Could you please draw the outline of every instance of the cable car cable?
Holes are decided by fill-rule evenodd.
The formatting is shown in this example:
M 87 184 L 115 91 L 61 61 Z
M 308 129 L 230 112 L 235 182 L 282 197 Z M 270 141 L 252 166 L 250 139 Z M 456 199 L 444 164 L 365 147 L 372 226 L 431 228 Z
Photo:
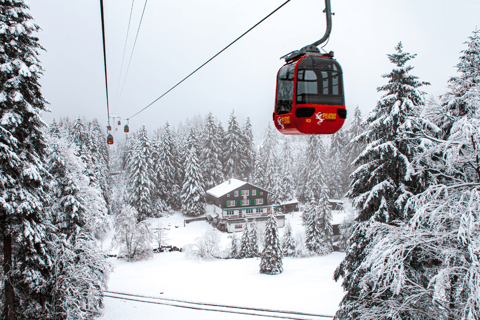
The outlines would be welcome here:
M 248 33 L 264 21 L 275 13 L 289 2 L 292 0 L 287 0 L 281 5 L 249 29 L 220 51 L 203 64 L 188 75 L 159 97 L 142 109 L 128 118 L 126 119 L 128 120 L 134 117 L 148 108 L 167 94 L 203 67 L 219 55 Z
M 134 5 L 135 0 L 132 0 L 132 4 L 130 12 L 127 30 L 126 37 L 122 58 L 122 60 L 120 72 L 118 80 L 116 97 L 117 97 L 115 105 L 119 104 L 118 103 L 119 98 L 118 97 L 118 90 L 120 86 L 122 72 L 123 70 L 124 61 L 126 50 L 128 39 L 131 22 L 132 15 L 133 11 Z
M 133 47 L 129 60 L 128 66 L 125 74 L 121 89 L 120 93 L 118 97 L 118 100 L 120 100 L 128 74 L 128 73 L 132 59 L 136 44 L 140 30 L 142 23 L 144 15 L 148 0 L 145 0 L 145 2 L 142 13 L 138 28 L 137 27 L 137 31 Z
M 107 110 L 108 122 L 110 122 L 109 105 L 108 84 L 107 67 L 106 50 L 105 31 L 104 10 L 103 0 L 100 0 L 101 13 L 102 33 L 103 44 L 104 64 L 105 80 L 106 92 Z

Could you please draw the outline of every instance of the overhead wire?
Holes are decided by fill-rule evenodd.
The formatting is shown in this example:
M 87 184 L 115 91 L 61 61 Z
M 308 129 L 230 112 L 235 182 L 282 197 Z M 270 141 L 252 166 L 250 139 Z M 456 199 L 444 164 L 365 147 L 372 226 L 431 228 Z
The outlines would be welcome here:
M 123 53 L 122 58 L 120 73 L 119 75 L 117 87 L 116 100 L 115 105 L 118 105 L 118 101 L 119 99 L 118 95 L 121 79 L 124 63 L 124 61 L 126 50 L 128 39 L 131 22 L 132 15 L 133 11 L 134 5 L 135 0 L 132 0 L 132 4 L 130 12 L 127 30 Z
M 142 109 L 128 118 L 126 119 L 128 120 L 134 117 L 148 108 L 163 97 L 174 89 L 207 64 L 227 49 L 256 27 L 275 13 L 279 10 L 289 2 L 292 0 L 287 0 L 277 8 L 245 32 L 233 41 L 212 57 L 180 81 L 164 93 Z
M 110 124 L 109 102 L 108 83 L 107 62 L 105 34 L 105 28 L 104 9 L 103 0 L 100 0 L 101 13 L 102 33 L 103 46 L 104 62 L 105 81 L 106 91 L 107 112 L 108 120 L 108 124 Z
M 136 45 L 138 37 L 141 27 L 144 15 L 148 0 L 145 0 L 145 2 L 142 13 L 138 28 L 137 27 L 137 31 L 131 54 L 130 55 L 128 66 L 125 74 L 121 89 L 120 93 L 118 97 L 118 100 L 120 100 L 128 74 L 128 73 L 132 59 Z

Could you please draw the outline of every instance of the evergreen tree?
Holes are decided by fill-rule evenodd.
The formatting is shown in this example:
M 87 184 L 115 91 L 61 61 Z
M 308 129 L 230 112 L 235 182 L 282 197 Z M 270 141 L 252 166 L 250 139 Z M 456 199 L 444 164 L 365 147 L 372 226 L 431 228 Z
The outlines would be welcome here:
M 143 125 L 138 132 L 132 156 L 129 165 L 129 192 L 128 203 L 138 211 L 138 217 L 139 221 L 145 220 L 145 219 L 154 215 L 151 201 L 155 187 L 152 176 L 153 172 L 152 168 L 153 166 L 151 145 L 146 128 Z
M 49 269 L 51 275 L 48 287 L 52 293 L 50 303 L 53 307 L 49 310 L 55 318 L 65 318 L 86 319 L 92 317 L 92 311 L 98 312 L 103 306 L 103 298 L 102 291 L 106 289 L 108 274 L 111 269 L 105 255 L 98 246 L 95 237 L 99 225 L 104 224 L 101 220 L 106 213 L 106 204 L 103 200 L 99 203 L 94 199 L 102 199 L 100 189 L 96 189 L 89 185 L 89 179 L 84 174 L 84 164 L 80 158 L 76 156 L 76 146 L 61 138 L 49 137 L 48 142 L 48 169 L 52 179 L 50 184 L 51 198 L 51 208 L 53 222 L 56 228 L 56 234 L 51 234 L 47 237 L 50 241 L 47 251 L 53 258 Z
M 295 193 L 294 168 L 293 151 L 291 145 L 289 137 L 285 137 L 285 138 L 282 150 L 283 162 L 282 162 L 280 179 L 281 193 L 279 199 L 280 202 L 284 202 L 289 201 L 295 199 Z
M 288 221 L 285 227 L 285 230 L 282 241 L 282 253 L 284 257 L 290 257 L 295 256 L 296 252 L 296 244 L 294 239 L 292 236 L 292 229 L 291 225 Z
M 403 133 L 414 130 L 411 118 L 419 117 L 423 106 L 423 93 L 417 89 L 429 83 L 417 81 L 418 77 L 408 74 L 414 68 L 405 64 L 416 56 L 403 52 L 403 47 L 400 42 L 395 48 L 398 53 L 387 55 L 396 68 L 382 77 L 389 79 L 389 83 L 377 89 L 386 92 L 365 120 L 366 130 L 354 140 L 368 143 L 368 148 L 353 162 L 360 167 L 352 175 L 353 180 L 347 195 L 352 201 L 359 212 L 358 221 L 365 221 L 371 218 L 377 221 L 388 222 L 403 218 L 402 212 L 406 202 L 412 194 L 418 191 L 415 178 L 412 174 L 411 162 L 414 156 L 419 150 L 419 141 L 402 138 Z
M 476 30 L 467 42 L 468 48 L 461 53 L 458 69 L 459 75 L 449 80 L 449 92 L 442 97 L 442 105 L 430 105 L 427 113 L 432 133 L 422 129 L 420 137 L 429 140 L 427 152 L 417 156 L 416 169 L 424 177 L 429 188 L 408 201 L 406 213 L 412 214 L 407 222 L 390 225 L 373 222 L 368 231 L 368 236 L 374 236 L 373 246 L 361 266 L 365 273 L 362 277 L 362 284 L 357 293 L 358 299 L 349 302 L 343 309 L 355 310 L 366 319 L 378 319 L 386 313 L 394 317 L 406 319 L 478 319 L 480 309 L 478 255 L 480 244 L 478 234 L 480 227 L 478 212 L 480 205 L 480 195 L 478 191 L 480 167 L 478 163 L 480 146 L 479 118 L 480 94 L 478 87 L 480 80 L 480 32 Z
M 329 196 L 334 199 L 341 199 L 347 190 L 348 186 L 347 181 L 345 179 L 345 171 L 348 167 L 347 163 L 348 159 L 345 152 L 347 151 L 345 147 L 346 143 L 347 135 L 344 130 L 341 129 L 334 134 L 333 133 L 328 151 L 327 164 L 326 168 L 327 173 L 325 179 L 330 188 Z
M 257 223 L 253 221 L 250 225 L 250 230 L 248 234 L 248 244 L 247 257 L 257 257 L 261 254 L 259 254 L 258 241 L 258 234 Z
M 277 134 L 276 129 L 273 129 L 270 124 L 269 124 L 264 135 L 262 143 L 259 152 L 256 163 L 255 172 L 255 184 L 267 190 L 272 191 L 275 185 L 275 173 L 279 165 L 276 149 L 278 144 Z M 269 197 L 273 196 L 269 193 Z M 271 199 L 267 200 L 270 202 Z
M 239 254 L 239 247 L 238 240 L 235 233 L 232 233 L 231 237 L 230 235 L 231 240 L 230 249 L 230 258 L 237 258 Z
M 384 91 L 385 95 L 380 99 L 365 121 L 365 131 L 354 139 L 368 145 L 353 163 L 359 168 L 352 174 L 352 182 L 346 197 L 351 198 L 358 212 L 357 222 L 361 222 L 350 239 L 349 246 L 355 246 L 347 249 L 347 255 L 335 272 L 335 278 L 344 277 L 343 286 L 347 292 L 342 301 L 337 315 L 350 319 L 354 318 L 353 307 L 360 291 L 362 277 L 367 271 L 359 268 L 362 262 L 369 254 L 370 242 L 364 238 L 368 232 L 371 222 L 392 223 L 396 220 L 404 220 L 403 211 L 406 203 L 411 196 L 422 191 L 422 187 L 418 182 L 418 177 L 413 173 L 411 162 L 416 154 L 421 152 L 419 140 L 406 138 L 405 134 L 416 130 L 412 119 L 419 119 L 424 104 L 422 91 L 417 89 L 429 83 L 418 81 L 418 77 L 408 74 L 414 68 L 406 63 L 416 56 L 402 51 L 403 47 L 400 42 L 396 47 L 396 53 L 387 55 L 396 68 L 382 77 L 389 79 L 388 84 L 378 87 L 377 91 Z
M 243 153 L 241 157 L 242 161 L 242 169 L 243 167 L 242 178 L 244 179 L 253 180 L 253 174 L 255 162 L 255 148 L 253 136 L 252 126 L 248 116 L 242 129 L 242 135 L 243 139 L 241 152 Z
M 269 218 L 266 224 L 265 231 L 265 237 L 264 248 L 261 255 L 260 273 L 269 274 L 273 275 L 282 273 L 283 271 L 282 251 L 280 245 L 277 223 L 277 220 L 274 214 L 272 213 Z
M 243 258 L 248 258 L 249 256 L 249 241 L 250 243 L 249 234 L 249 229 L 247 224 L 245 224 L 245 228 L 242 234 L 242 236 L 240 242 L 240 248 L 237 257 L 238 258 L 242 259 Z
M 0 63 L 2 67 L 0 71 L 0 140 L 1 147 L 0 178 L 2 185 L 0 212 L 0 232 L 2 260 L 3 265 L 1 269 L 2 292 L 1 296 L 4 301 L 0 304 L 3 319 L 11 320 L 15 319 L 40 317 L 42 309 L 49 293 L 44 291 L 48 276 L 46 269 L 50 262 L 51 257 L 47 256 L 45 241 L 50 228 L 49 217 L 44 207 L 46 203 L 46 184 L 44 180 L 45 146 L 44 136 L 41 130 L 44 125 L 40 112 L 47 110 L 46 106 L 47 102 L 41 94 L 39 80 L 43 70 L 38 58 L 39 51 L 43 49 L 34 34 L 40 27 L 32 22 L 32 16 L 27 12 L 28 6 L 21 0 L 4 0 L 0 8 L 0 31 Z
M 205 193 L 203 185 L 203 179 L 201 170 L 198 162 L 195 136 L 196 134 L 194 128 L 192 127 L 187 143 L 188 153 L 185 163 L 185 178 L 183 184 L 181 193 L 182 207 L 183 212 L 188 215 L 200 215 L 205 213 Z
M 222 170 L 222 164 L 220 156 L 222 152 L 222 148 L 214 118 L 211 111 L 206 118 L 205 125 L 203 132 L 202 155 L 201 154 L 203 174 L 205 181 L 205 189 L 208 190 L 223 182 L 224 178 Z
M 164 201 L 171 207 L 175 207 L 176 200 L 180 195 L 174 191 L 180 189 L 176 184 L 176 177 L 177 167 L 176 160 L 177 154 L 171 130 L 168 121 L 163 129 L 163 133 L 159 148 L 158 164 L 157 165 L 159 171 L 157 174 L 158 187 L 157 188 L 159 193 Z
M 232 178 L 241 179 L 243 170 L 242 155 L 242 143 L 244 138 L 240 129 L 233 111 L 232 112 L 228 124 L 228 130 L 225 138 L 224 163 L 224 169 L 225 177 Z
M 220 148 L 221 152 L 218 156 L 222 164 L 222 169 L 224 174 L 225 174 L 226 160 L 226 135 L 225 131 L 221 122 L 219 120 L 217 127 L 217 138 L 220 144 Z
M 345 167 L 341 175 L 341 179 L 344 192 L 343 197 L 349 186 L 351 182 L 350 176 L 355 170 L 357 168 L 354 164 L 355 159 L 361 154 L 365 148 L 365 143 L 356 140 L 355 138 L 363 133 L 364 129 L 364 126 L 361 112 L 358 106 L 356 106 L 350 125 L 346 133 L 345 144 L 343 155 L 345 159 L 344 163 Z
M 314 198 L 319 199 L 321 187 L 324 182 L 324 176 L 326 153 L 323 142 L 321 137 L 313 135 L 308 137 L 308 146 L 306 152 L 306 157 L 301 173 L 301 178 L 299 186 L 299 200 L 305 202 L 306 202 Z
M 309 208 L 310 212 L 307 213 L 308 218 L 306 222 L 306 232 L 305 247 L 311 252 L 320 255 L 324 255 L 330 253 L 332 250 L 332 246 L 333 232 L 331 222 L 332 218 L 332 213 L 328 206 L 329 204 L 327 195 L 328 189 L 323 185 L 319 201 L 311 200 Z

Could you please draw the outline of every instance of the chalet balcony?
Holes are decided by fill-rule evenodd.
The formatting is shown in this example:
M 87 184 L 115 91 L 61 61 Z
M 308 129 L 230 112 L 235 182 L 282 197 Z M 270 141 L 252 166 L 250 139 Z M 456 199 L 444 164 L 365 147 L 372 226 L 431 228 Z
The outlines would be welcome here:
M 261 214 L 254 213 L 252 214 L 243 215 L 243 217 L 240 217 L 237 215 L 228 216 L 224 219 L 226 220 L 230 223 L 240 223 L 258 221 L 266 221 L 269 219 L 269 215 L 270 214 L 266 213 Z M 281 214 L 276 214 L 276 218 L 279 219 L 285 219 L 285 215 Z

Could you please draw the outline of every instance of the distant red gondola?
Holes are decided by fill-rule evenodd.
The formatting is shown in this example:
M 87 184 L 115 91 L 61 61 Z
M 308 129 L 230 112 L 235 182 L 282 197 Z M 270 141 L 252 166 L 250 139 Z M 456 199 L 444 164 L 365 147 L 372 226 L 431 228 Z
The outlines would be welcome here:
M 130 126 L 126 125 L 124 127 L 124 132 L 127 133 L 129 132 L 129 127 Z
M 108 144 L 110 145 L 114 143 L 114 140 L 112 135 L 110 133 L 107 137 L 107 144 Z
M 108 131 L 111 131 L 112 129 L 110 125 L 108 125 L 107 128 Z

